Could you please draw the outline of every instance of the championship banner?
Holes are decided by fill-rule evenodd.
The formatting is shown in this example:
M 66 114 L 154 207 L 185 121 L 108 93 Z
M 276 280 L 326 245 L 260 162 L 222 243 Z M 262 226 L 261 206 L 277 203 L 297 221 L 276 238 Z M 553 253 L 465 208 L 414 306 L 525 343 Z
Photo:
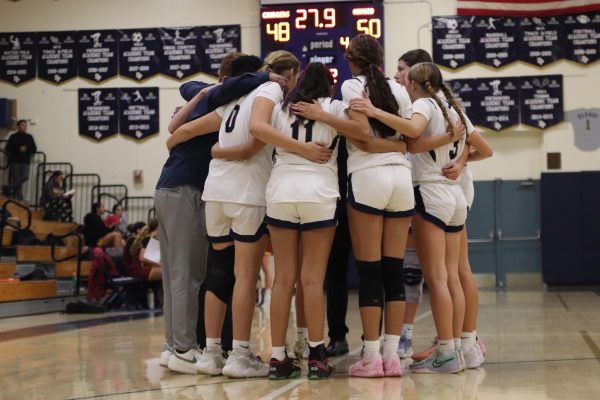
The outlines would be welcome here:
M 564 58 L 584 65 L 592 63 L 599 58 L 598 54 L 600 33 L 600 14 L 590 14 L 570 15 L 562 18 L 563 34 L 565 38 L 565 43 Z
M 182 80 L 201 71 L 201 67 L 200 58 L 197 51 L 198 45 L 197 27 L 186 27 L 184 28 L 159 28 L 162 49 L 161 66 L 161 73 Z
M 549 75 L 547 76 L 541 76 L 521 77 L 519 85 L 521 91 L 520 96 L 521 123 L 537 128 L 542 129 L 551 127 L 563 121 L 564 120 L 563 101 L 563 79 L 562 75 Z
M 487 128 L 500 131 L 511 126 L 519 124 L 519 78 L 483 78 L 476 80 L 475 93 L 475 101 L 472 107 L 472 115 L 479 115 L 476 119 L 478 124 Z
M 78 94 L 79 134 L 98 141 L 118 134 L 118 89 L 78 89 Z
M 36 34 L 32 32 L 26 33 L 0 33 L 0 79 L 15 85 L 21 84 L 35 78 L 36 74 Z
M 476 79 L 455 79 L 447 82 L 446 83 L 456 98 L 462 106 L 465 113 L 474 125 L 479 124 L 477 119 L 480 115 L 472 110 L 476 103 L 475 92 Z
M 563 58 L 564 40 L 564 36 L 562 32 L 562 27 L 560 19 L 556 17 L 538 18 L 540 17 L 532 17 L 530 18 L 522 18 L 520 21 L 520 35 L 517 52 L 520 60 L 533 65 L 543 66 Z
M 65 32 L 37 32 L 37 72 L 38 78 L 57 84 L 60 84 L 68 80 L 77 76 L 77 67 L 76 52 L 77 48 L 76 37 L 77 31 L 69 31 Z
M 77 35 L 78 53 L 77 59 L 78 67 L 78 75 L 83 78 L 97 82 L 101 82 L 116 76 L 118 72 L 118 31 L 114 30 L 99 30 L 95 31 L 79 31 Z
M 472 34 L 473 26 L 471 22 L 473 18 L 469 17 L 450 16 L 448 17 L 432 17 L 432 23 L 433 45 L 433 59 L 436 64 L 455 69 L 475 61 L 475 55 L 476 55 L 472 41 Z
M 119 74 L 126 77 L 139 81 L 154 76 L 160 72 L 160 41 L 158 29 L 129 29 L 129 30 L 119 30 Z
M 476 60 L 481 63 L 498 68 L 516 61 L 518 59 L 517 54 L 517 38 L 519 35 L 519 25 L 518 20 L 514 18 L 490 17 L 475 17 L 473 23 L 473 43 L 476 50 Z
M 241 50 L 241 25 L 225 25 L 223 26 L 218 26 L 198 27 L 198 34 L 200 41 L 199 51 L 201 55 L 201 67 L 203 72 L 212 75 L 218 75 L 218 71 L 222 60 L 228 53 Z
M 137 140 L 141 140 L 146 138 L 159 132 L 159 91 L 158 87 L 152 87 L 148 88 L 119 88 L 120 129 L 120 133 Z

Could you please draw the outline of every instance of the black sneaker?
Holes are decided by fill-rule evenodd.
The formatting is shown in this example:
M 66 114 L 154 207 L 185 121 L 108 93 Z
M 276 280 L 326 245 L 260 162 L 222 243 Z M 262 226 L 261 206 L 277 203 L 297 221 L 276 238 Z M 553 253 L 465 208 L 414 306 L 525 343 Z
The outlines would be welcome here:
M 312 380 L 316 380 L 327 379 L 331 377 L 334 370 L 332 366 L 328 365 L 328 360 L 327 351 L 324 346 L 325 345 L 321 344 L 315 348 L 310 348 L 310 351 L 308 365 L 308 379 Z
M 342 341 L 330 341 L 330 342 L 326 350 L 329 357 L 334 357 L 343 355 L 349 353 L 349 348 L 348 343 L 345 339 Z
M 286 353 L 286 357 L 282 362 L 272 357 L 269 364 L 269 369 L 268 378 L 272 380 L 294 379 L 299 377 L 301 373 L 301 369 L 294 359 L 289 358 Z

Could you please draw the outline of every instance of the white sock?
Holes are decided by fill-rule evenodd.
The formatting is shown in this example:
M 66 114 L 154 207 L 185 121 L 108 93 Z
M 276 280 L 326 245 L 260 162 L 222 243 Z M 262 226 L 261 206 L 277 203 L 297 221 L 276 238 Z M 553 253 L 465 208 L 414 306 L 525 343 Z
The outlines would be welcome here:
M 455 338 L 453 339 L 454 343 L 454 346 L 456 351 L 462 350 L 461 344 L 462 346 L 461 338 Z
M 465 352 L 468 351 L 475 345 L 476 341 L 476 337 L 475 332 L 463 332 L 461 336 L 462 345 L 461 343 L 462 348 Z
M 379 354 L 380 348 L 380 340 L 369 341 L 365 340 L 364 343 L 365 347 L 364 356 L 365 358 L 370 359 L 376 358 Z
M 455 351 L 455 346 L 454 341 L 453 339 L 450 339 L 446 340 L 438 340 L 438 345 L 437 343 L 438 348 L 441 352 L 441 353 L 445 355 Z
M 301 340 L 303 341 L 308 339 L 308 328 L 306 327 L 298 327 L 297 330 L 296 340 L 301 341 Z
M 401 335 L 401 336 L 405 336 L 408 339 L 412 339 L 413 332 L 414 328 L 414 325 L 412 324 L 403 324 Z
M 400 336 L 394 335 L 385 334 L 384 337 L 383 352 L 383 356 L 384 358 L 391 357 L 397 354 L 398 349 L 399 345 Z
M 310 348 L 315 348 L 322 344 L 324 344 L 324 340 L 320 340 L 322 341 L 315 341 L 317 342 L 309 341 L 308 343 Z
M 221 338 L 208 338 L 207 336 L 206 341 L 206 345 L 207 349 L 212 350 L 220 350 L 221 348 Z
M 248 355 L 250 353 L 249 346 L 249 341 L 239 341 L 234 339 L 232 345 L 233 350 L 240 354 L 244 355 Z
M 272 347 L 272 358 L 274 358 L 278 360 L 279 361 L 283 361 L 286 357 L 286 351 L 285 346 L 280 346 L 282 347 Z

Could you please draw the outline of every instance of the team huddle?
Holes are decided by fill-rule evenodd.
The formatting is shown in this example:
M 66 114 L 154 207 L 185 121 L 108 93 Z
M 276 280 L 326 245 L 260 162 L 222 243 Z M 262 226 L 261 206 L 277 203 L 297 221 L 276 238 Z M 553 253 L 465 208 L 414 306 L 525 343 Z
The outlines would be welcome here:
M 173 154 L 178 147 L 219 131 L 202 192 L 205 220 L 188 215 L 194 223 L 205 225 L 209 245 L 206 277 L 190 276 L 183 289 L 173 271 L 179 270 L 167 242 L 168 225 L 161 229 L 161 252 L 168 265 L 163 265 L 166 341 L 160 364 L 174 371 L 241 378 L 260 377 L 289 380 L 302 372 L 297 358 L 287 357 L 286 336 L 294 291 L 303 293 L 301 306 L 308 330 L 308 379 L 327 379 L 334 373 L 324 341 L 325 317 L 324 280 L 341 207 L 346 207 L 352 247 L 360 281 L 358 294 L 364 346 L 361 359 L 348 366 L 349 377 L 393 377 L 402 375 L 401 360 L 412 355 L 412 328 L 424 281 L 428 285 L 437 334 L 434 346 L 409 366 L 413 373 L 454 373 L 483 364 L 483 353 L 476 336 L 478 294 L 468 261 L 465 223 L 473 198 L 473 179 L 466 163 L 490 157 L 492 150 L 472 124 L 424 50 L 413 50 L 400 57 L 395 80 L 387 79 L 382 72 L 383 48 L 373 37 L 360 34 L 350 41 L 345 57 L 354 78 L 341 83 L 342 101 L 334 99 L 335 82 L 328 68 L 320 63 L 309 63 L 301 72 L 299 59 L 287 51 L 274 51 L 262 62 L 255 57 L 239 55 L 223 60 L 235 71 L 221 86 L 202 89 L 172 118 L 167 146 Z M 270 239 L 275 261 L 275 278 L 271 294 L 270 315 L 272 352 L 269 364 L 253 354 L 249 344 L 261 260 Z M 197 292 L 203 280 L 206 292 L 202 311 L 207 345 L 201 350 L 179 339 L 177 330 L 192 330 L 190 322 L 180 320 L 197 312 Z M 340 146 L 347 147 L 347 205 L 340 202 L 337 156 Z M 228 301 L 232 304 L 233 350 L 227 355 L 222 352 L 221 337 Z M 177 193 L 157 190 L 158 220 L 178 211 L 168 203 Z M 210 96 L 209 107 L 200 117 L 193 118 L 194 109 L 204 96 Z M 175 300 L 182 289 L 187 300 Z M 184 332 L 185 340 L 194 335 Z

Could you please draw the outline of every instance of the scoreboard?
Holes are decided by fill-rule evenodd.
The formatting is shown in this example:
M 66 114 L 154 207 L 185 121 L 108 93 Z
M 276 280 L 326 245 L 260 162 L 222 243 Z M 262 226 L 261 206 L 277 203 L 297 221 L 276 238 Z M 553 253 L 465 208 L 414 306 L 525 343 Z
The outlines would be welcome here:
M 300 61 L 303 67 L 310 62 L 321 62 L 329 67 L 335 80 L 341 82 L 352 77 L 344 55 L 352 36 L 362 33 L 376 37 L 383 47 L 383 4 L 379 2 L 307 2 L 300 4 L 288 4 L 270 5 L 261 7 L 261 54 L 263 58 L 269 53 L 276 50 L 286 50 L 292 52 Z

